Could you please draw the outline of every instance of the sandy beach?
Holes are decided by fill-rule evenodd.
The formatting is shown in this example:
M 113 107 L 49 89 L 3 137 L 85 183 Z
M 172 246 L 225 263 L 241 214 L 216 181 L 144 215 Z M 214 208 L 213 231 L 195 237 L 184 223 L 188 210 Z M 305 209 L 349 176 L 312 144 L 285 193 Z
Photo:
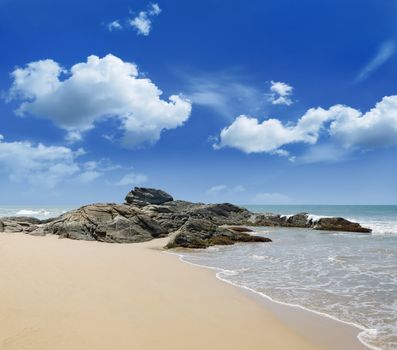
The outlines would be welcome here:
M 357 331 L 338 322 L 266 301 L 247 292 L 216 279 L 213 271 L 183 263 L 174 255 L 164 253 L 160 249 L 167 241 L 163 239 L 139 244 L 111 244 L 63 239 L 52 236 L 36 237 L 26 235 L 1 233 L 0 238 L 0 349 L 41 349 L 146 349 L 289 349 L 365 349 L 355 337 Z

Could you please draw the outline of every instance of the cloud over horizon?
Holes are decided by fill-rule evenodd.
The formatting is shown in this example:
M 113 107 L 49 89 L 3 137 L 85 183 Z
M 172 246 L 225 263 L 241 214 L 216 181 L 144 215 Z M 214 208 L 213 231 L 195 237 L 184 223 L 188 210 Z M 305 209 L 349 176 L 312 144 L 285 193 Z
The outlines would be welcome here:
M 321 134 L 325 134 L 332 142 L 342 149 L 348 150 L 363 149 L 371 149 L 397 145 L 397 95 L 386 96 L 370 110 L 364 114 L 358 110 L 344 105 L 335 105 L 326 110 L 320 107 L 309 109 L 295 124 L 291 123 L 284 124 L 278 119 L 271 118 L 261 122 L 256 118 L 244 115 L 240 115 L 233 123 L 221 131 L 219 142 L 213 146 L 217 149 L 227 147 L 235 148 L 247 153 L 265 153 L 285 155 L 290 155 L 283 147 L 294 143 L 303 143 L 314 145 L 318 142 Z
M 21 68 L 15 69 L 11 75 L 13 81 L 7 98 L 21 102 L 16 114 L 21 115 L 30 114 L 40 118 L 51 120 L 57 126 L 67 131 L 69 141 L 78 141 L 83 133 L 95 127 L 95 124 L 106 119 L 114 118 L 120 123 L 120 127 L 123 132 L 123 144 L 128 147 L 132 147 L 142 144 L 154 144 L 159 140 L 162 131 L 176 128 L 182 125 L 189 118 L 191 111 L 191 103 L 186 99 L 178 95 L 171 95 L 168 101 L 161 99 L 162 91 L 148 78 L 140 77 L 137 66 L 133 63 L 125 62 L 116 56 L 109 54 L 102 58 L 94 55 L 89 56 L 86 62 L 76 64 L 67 70 L 51 59 L 32 62 Z

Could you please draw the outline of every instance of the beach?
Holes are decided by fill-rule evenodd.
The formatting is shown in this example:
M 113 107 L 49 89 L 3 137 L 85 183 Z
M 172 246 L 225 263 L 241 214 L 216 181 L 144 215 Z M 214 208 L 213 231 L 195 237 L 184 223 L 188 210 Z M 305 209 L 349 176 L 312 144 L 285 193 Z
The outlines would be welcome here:
M 166 253 L 160 249 L 166 244 L 167 239 L 160 239 L 138 244 L 111 244 L 63 239 L 53 236 L 38 237 L 20 234 L 1 233 L 0 238 L 0 349 L 155 349 L 354 349 L 366 349 L 356 338 L 358 330 L 338 322 L 303 311 L 271 303 L 248 292 L 216 279 L 214 271 L 181 262 L 178 256 Z

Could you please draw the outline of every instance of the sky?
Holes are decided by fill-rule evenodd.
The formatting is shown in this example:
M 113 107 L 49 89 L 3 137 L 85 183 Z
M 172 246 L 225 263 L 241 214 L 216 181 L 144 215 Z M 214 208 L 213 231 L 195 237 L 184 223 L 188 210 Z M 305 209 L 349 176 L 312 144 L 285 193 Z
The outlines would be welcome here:
M 135 186 L 162 188 L 176 198 L 207 202 L 231 202 L 239 204 L 397 204 L 397 2 L 393 0 L 300 0 L 229 0 L 160 0 L 153 2 L 138 0 L 57 0 L 0 0 L 0 39 L 2 43 L 0 77 L 0 204 L 73 205 L 94 202 L 122 202 L 127 192 Z

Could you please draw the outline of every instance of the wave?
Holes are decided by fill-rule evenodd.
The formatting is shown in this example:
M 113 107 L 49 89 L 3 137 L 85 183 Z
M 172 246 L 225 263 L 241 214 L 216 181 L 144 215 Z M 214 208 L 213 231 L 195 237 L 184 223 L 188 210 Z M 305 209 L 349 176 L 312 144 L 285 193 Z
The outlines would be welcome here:
M 378 333 L 376 329 L 368 329 L 361 325 L 355 323 L 342 320 L 336 317 L 326 313 L 310 309 L 302 305 L 298 304 L 290 303 L 272 298 L 272 297 L 262 292 L 260 292 L 252 288 L 245 285 L 236 283 L 229 280 L 222 276 L 235 276 L 246 269 L 232 270 L 222 269 L 222 268 L 195 263 L 185 259 L 184 255 L 180 253 L 164 252 L 164 253 L 178 256 L 181 261 L 188 264 L 200 267 L 203 267 L 212 270 L 217 271 L 215 275 L 221 281 L 236 287 L 249 291 L 262 297 L 274 303 L 299 309 L 307 311 L 323 317 L 326 317 L 335 321 L 357 328 L 358 332 L 357 338 L 363 345 L 372 350 L 382 350 L 382 349 L 373 345 L 369 344 L 365 341 L 365 337 L 370 338 L 376 337 Z
M 49 216 L 50 214 L 50 212 L 46 210 L 43 209 L 39 210 L 35 210 L 24 209 L 17 211 L 15 215 L 18 216 L 33 216 L 37 215 L 44 216 Z
M 226 276 L 235 276 L 246 269 L 230 270 L 202 264 L 198 264 L 187 260 L 183 254 L 179 253 L 169 252 L 164 252 L 164 253 L 178 256 L 181 261 L 185 263 L 200 267 L 205 268 L 216 271 L 216 278 L 226 283 L 239 288 L 249 291 L 266 299 L 270 301 L 278 304 L 303 310 L 313 313 L 320 316 L 325 317 L 344 324 L 357 328 L 358 332 L 357 338 L 363 345 L 372 350 L 383 350 L 383 349 L 370 344 L 365 341 L 365 338 L 375 338 L 378 333 L 376 329 L 369 329 L 361 325 L 355 323 L 342 320 L 332 315 L 322 312 L 311 309 L 299 304 L 285 302 L 280 300 L 275 299 L 268 295 L 245 285 L 236 283 L 227 279 Z

